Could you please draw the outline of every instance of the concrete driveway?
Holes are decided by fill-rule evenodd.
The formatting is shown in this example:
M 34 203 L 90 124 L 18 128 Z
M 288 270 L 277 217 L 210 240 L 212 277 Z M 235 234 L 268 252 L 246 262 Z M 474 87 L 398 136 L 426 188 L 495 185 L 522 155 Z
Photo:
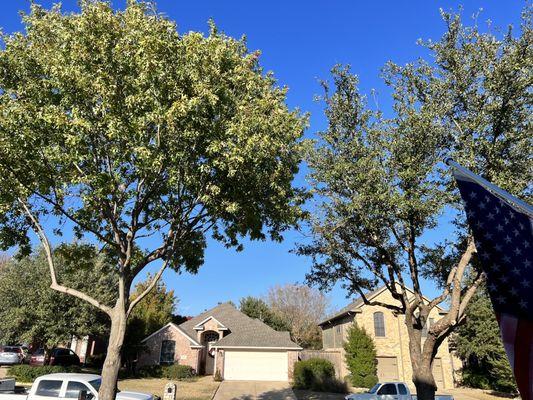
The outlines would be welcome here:
M 214 400 L 297 400 L 288 382 L 274 382 L 252 381 L 223 381 L 219 387 L 213 399 Z

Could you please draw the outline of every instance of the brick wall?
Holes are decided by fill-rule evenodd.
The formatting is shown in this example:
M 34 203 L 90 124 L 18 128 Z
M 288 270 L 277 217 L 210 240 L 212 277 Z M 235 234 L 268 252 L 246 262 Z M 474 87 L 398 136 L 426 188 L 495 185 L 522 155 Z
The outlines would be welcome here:
M 364 328 L 369 335 L 373 338 L 376 348 L 378 357 L 383 357 L 387 356 L 396 357 L 398 362 L 398 375 L 400 380 L 406 382 L 413 390 L 412 377 L 412 371 L 409 350 L 409 340 L 406 326 L 403 321 L 403 316 L 396 317 L 392 311 L 378 306 L 370 306 L 364 305 L 361 309 L 361 313 L 357 313 L 355 317 L 356 322 L 359 326 Z M 439 348 L 436 357 L 441 359 L 443 371 L 444 387 L 439 389 L 454 388 L 454 383 L 453 372 L 451 355 L 448 346 L 448 341 L 446 338 Z M 342 320 L 334 322 L 333 330 L 335 337 L 335 347 L 331 348 L 325 348 L 325 350 L 340 350 L 343 362 L 341 373 L 344 377 L 349 372 L 344 361 L 344 350 L 338 338 L 340 332 L 345 340 L 348 327 L 352 324 L 351 317 L 348 317 Z M 376 337 L 374 330 L 374 312 L 379 312 L 383 313 L 385 328 L 385 337 Z M 375 299 L 379 301 L 394 304 L 396 301 L 386 289 Z M 438 310 L 433 309 L 429 317 L 434 318 L 436 322 L 442 317 L 438 315 Z M 336 324 L 342 325 L 340 329 L 336 329 Z
M 150 338 L 145 343 L 147 350 L 143 352 L 139 355 L 137 366 L 154 365 L 158 365 L 160 360 L 161 346 L 163 340 L 174 340 L 176 344 L 174 362 L 181 365 L 188 365 L 198 372 L 199 364 L 199 349 L 191 348 L 189 340 L 181 333 L 177 330 L 169 326 Z

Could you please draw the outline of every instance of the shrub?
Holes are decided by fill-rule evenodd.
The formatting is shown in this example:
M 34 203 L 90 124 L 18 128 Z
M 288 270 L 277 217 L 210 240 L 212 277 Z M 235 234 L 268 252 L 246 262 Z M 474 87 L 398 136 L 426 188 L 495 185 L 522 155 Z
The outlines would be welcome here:
M 25 382 L 29 383 L 34 381 L 37 377 L 48 374 L 54 373 L 77 372 L 81 371 L 80 367 L 76 366 L 62 367 L 64 366 L 38 366 L 20 365 L 16 365 L 9 368 L 7 372 L 7 375 L 14 378 L 19 382 Z
M 378 381 L 377 374 L 377 369 L 376 350 L 372 338 L 368 335 L 364 329 L 359 327 L 355 323 L 349 328 L 344 348 L 346 353 L 345 358 L 348 370 L 350 371 L 349 380 L 354 387 L 372 388 Z
M 102 368 L 103 365 L 105 360 L 106 355 L 104 354 L 98 354 L 96 355 L 92 355 L 87 357 L 86 364 L 87 366 L 95 368 Z
M 346 384 L 340 381 L 335 378 L 335 370 L 333 364 L 327 360 L 319 358 L 312 358 L 307 360 L 296 362 L 294 369 L 294 388 L 328 392 L 346 393 L 347 389 Z
M 193 368 L 187 365 L 173 364 L 175 365 L 171 365 L 162 367 L 162 372 L 163 378 L 174 380 L 184 380 L 194 378 L 196 374 Z
M 144 366 L 140 367 L 137 371 L 137 376 L 143 378 L 162 378 L 174 380 L 183 380 L 195 378 L 196 374 L 193 368 L 189 366 L 185 365 L 174 364 L 172 365 L 168 365 L 162 366 L 158 365 Z

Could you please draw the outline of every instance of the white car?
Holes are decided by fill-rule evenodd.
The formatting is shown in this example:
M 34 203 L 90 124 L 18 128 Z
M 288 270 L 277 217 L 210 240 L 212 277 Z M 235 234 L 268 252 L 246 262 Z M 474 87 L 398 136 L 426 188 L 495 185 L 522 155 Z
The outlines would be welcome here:
M 3 346 L 0 352 L 0 365 L 9 365 L 20 364 L 24 357 L 21 348 L 16 346 Z
M 101 378 L 99 375 L 79 373 L 56 373 L 42 376 L 36 379 L 30 389 L 25 393 L 0 393 L 0 400 L 70 400 L 75 399 L 98 400 L 98 393 L 101 383 Z M 154 400 L 153 395 L 144 393 L 124 391 L 119 391 L 116 396 L 116 400 Z
M 416 400 L 416 395 L 411 395 L 409 388 L 404 382 L 384 382 L 382 383 L 378 383 L 366 393 L 356 393 L 345 396 L 345 400 Z M 453 400 L 453 396 L 447 395 L 435 395 L 435 400 Z

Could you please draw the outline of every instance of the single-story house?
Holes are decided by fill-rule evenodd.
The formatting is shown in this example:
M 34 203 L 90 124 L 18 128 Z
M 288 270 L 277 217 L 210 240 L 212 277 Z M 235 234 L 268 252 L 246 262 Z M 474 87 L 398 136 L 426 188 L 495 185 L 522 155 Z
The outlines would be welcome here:
M 276 331 L 261 321 L 247 316 L 238 310 L 230 303 L 223 303 L 179 325 L 169 323 L 143 340 L 146 350 L 139 355 L 137 366 L 173 364 L 174 363 L 192 366 L 198 374 L 213 375 L 218 371 L 223 380 L 287 381 L 292 378 L 294 364 L 298 359 L 298 354 L 301 348 L 290 339 L 289 332 Z
M 341 363 L 340 375 L 344 376 L 349 374 L 345 361 L 345 352 L 343 346 L 347 338 L 347 332 L 351 325 L 355 323 L 362 328 L 372 337 L 377 353 L 377 373 L 379 381 L 405 381 L 413 390 L 411 363 L 409 349 L 409 339 L 406 326 L 403 320 L 404 316 L 400 315 L 389 309 L 378 306 L 365 304 L 362 298 L 357 299 L 339 311 L 328 317 L 319 324 L 322 330 L 323 348 L 325 352 L 340 353 Z M 444 339 L 438 350 L 433 363 L 433 375 L 439 390 L 453 388 L 455 385 L 454 372 L 462 367 L 460 362 L 449 349 L 448 339 Z M 392 304 L 398 303 L 384 285 L 365 295 L 368 300 Z M 427 330 L 429 326 L 440 319 L 447 311 L 438 306 L 431 310 L 426 328 L 422 333 L 422 341 L 427 335 Z M 408 292 L 413 293 L 410 288 L 406 288 Z

